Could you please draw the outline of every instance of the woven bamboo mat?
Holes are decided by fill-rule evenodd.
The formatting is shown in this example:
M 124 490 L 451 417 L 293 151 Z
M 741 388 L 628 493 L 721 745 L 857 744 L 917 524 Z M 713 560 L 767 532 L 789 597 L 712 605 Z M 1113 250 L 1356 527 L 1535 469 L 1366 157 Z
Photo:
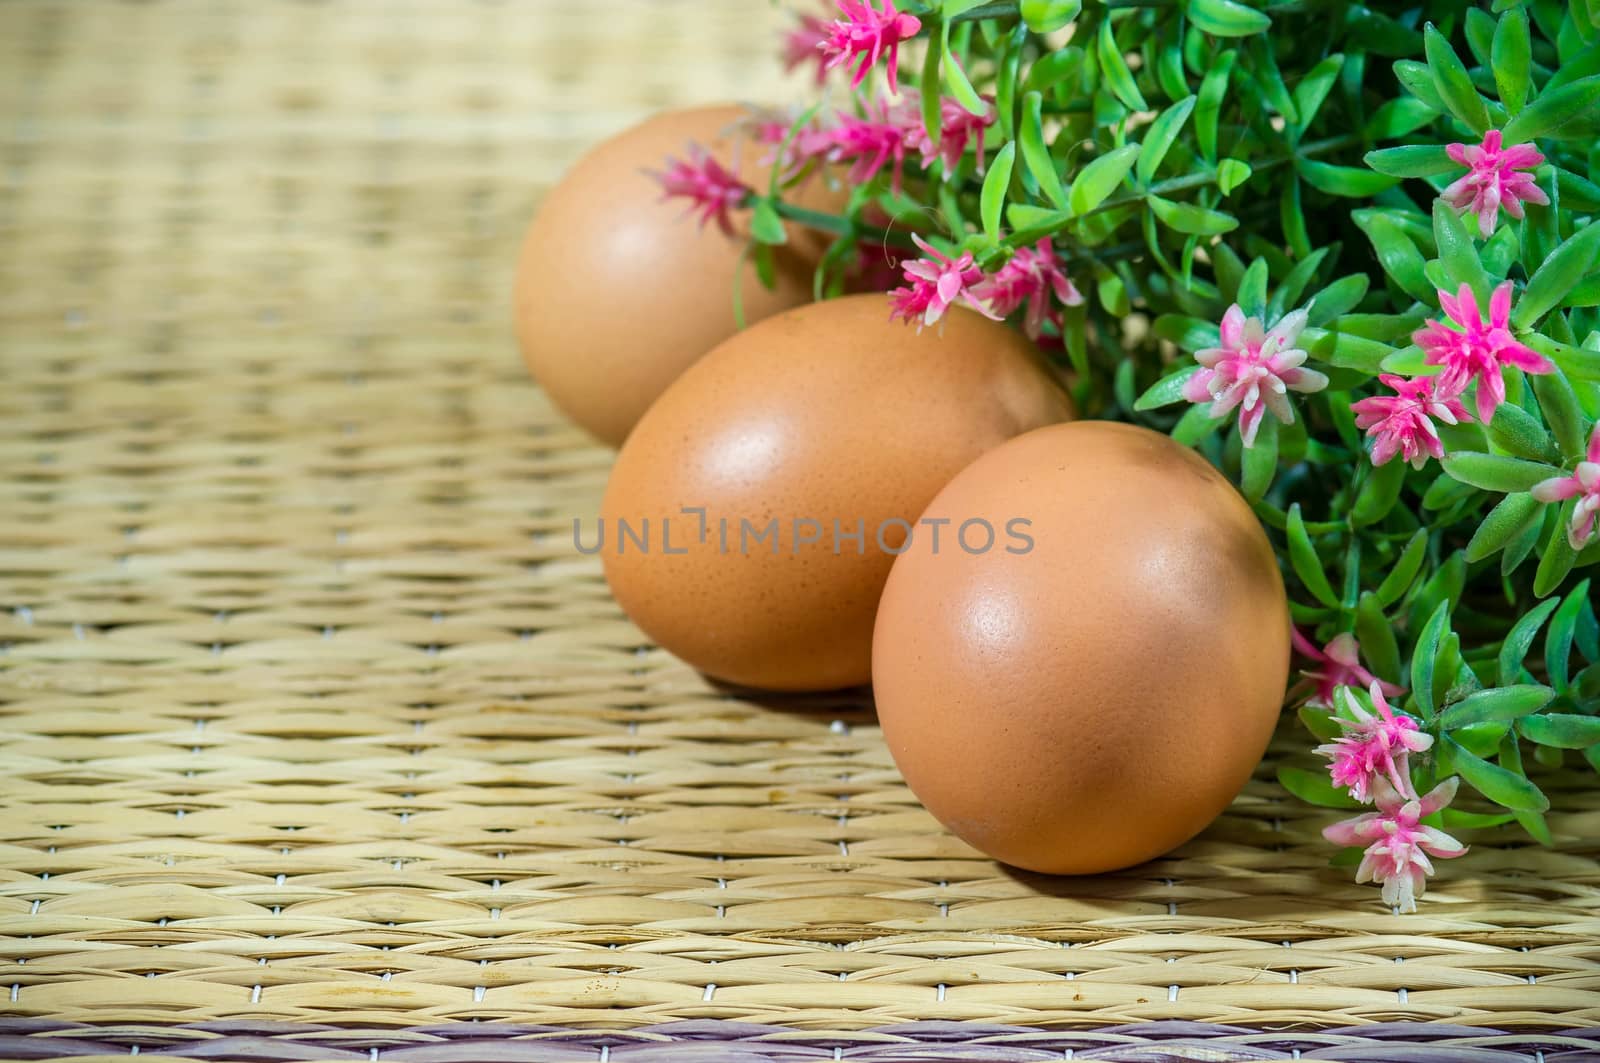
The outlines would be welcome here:
M 1286 798 L 1265 766 L 1228 815 L 1173 857 L 1117 875 L 1054 882 L 998 868 L 941 832 L 902 786 L 861 696 L 758 701 L 723 694 L 641 639 L 609 599 L 596 562 L 571 548 L 571 519 L 595 514 L 609 458 L 561 421 L 525 377 L 509 338 L 507 287 L 517 239 L 539 195 L 584 145 L 663 104 L 782 93 L 770 52 L 777 13 L 755 0 L 296 2 L 12 0 L 0 5 L 0 937 L 0 1011 L 11 1055 L 157 1051 L 250 1058 L 265 1025 L 334 1059 L 378 1053 L 348 1029 L 417 1028 L 382 1045 L 417 1061 L 491 1056 L 418 1047 L 455 1020 L 619 1027 L 720 1018 L 789 1027 L 725 1027 L 722 1035 L 793 1044 L 790 1058 L 927 1058 L 894 1051 L 953 1040 L 947 1026 L 818 1038 L 915 1021 L 1090 1027 L 1161 1020 L 1313 1028 L 1438 1019 L 1463 1053 L 1474 1029 L 1600 1026 L 1600 791 L 1579 775 L 1554 780 L 1553 850 L 1493 832 L 1435 881 L 1420 914 L 1398 918 L 1328 861 L 1316 831 L 1329 817 Z M 707 1035 L 694 1024 L 583 1047 L 635 1058 Z M 520 1058 L 563 1058 L 540 1028 L 522 1027 Z M 1126 1036 L 1034 1046 L 1051 1059 Z M 1021 1053 L 1020 1032 L 972 1027 Z M 1274 756 L 1307 744 L 1287 728 Z M 1170 1040 L 1198 1027 L 1151 1027 Z

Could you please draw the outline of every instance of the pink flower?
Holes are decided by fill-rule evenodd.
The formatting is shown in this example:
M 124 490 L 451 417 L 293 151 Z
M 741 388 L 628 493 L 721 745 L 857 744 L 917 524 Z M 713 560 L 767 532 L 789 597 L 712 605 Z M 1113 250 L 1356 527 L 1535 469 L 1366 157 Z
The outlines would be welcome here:
M 984 96 L 983 101 L 987 107 L 983 115 L 975 115 L 950 96 L 942 98 L 940 103 L 941 125 L 940 137 L 936 145 L 930 140 L 925 126 L 919 119 L 906 127 L 907 146 L 921 153 L 922 167 L 929 168 L 935 156 L 943 161 L 946 175 L 953 173 L 969 146 L 974 147 L 977 155 L 977 173 L 983 173 L 985 130 L 997 121 L 992 97 Z
M 1580 461 L 1572 475 L 1544 480 L 1531 489 L 1532 495 L 1541 502 L 1552 503 L 1576 497 L 1580 498 L 1568 525 L 1568 541 L 1574 551 L 1582 550 L 1592 537 L 1600 533 L 1600 422 L 1591 431 L 1585 461 Z
M 759 161 L 766 166 L 781 166 L 781 180 L 790 181 L 812 163 L 827 159 L 834 150 L 835 144 L 833 132 L 816 125 L 795 126 L 794 121 L 781 115 L 758 116 L 749 125 L 753 141 L 771 146 L 771 150 Z
M 1375 800 L 1379 809 L 1326 827 L 1322 833 L 1329 841 L 1342 846 L 1367 846 L 1355 880 L 1381 883 L 1383 901 L 1403 912 L 1415 912 L 1417 898 L 1424 894 L 1427 876 L 1434 871 L 1429 857 L 1452 858 L 1465 854 L 1466 847 L 1442 830 L 1419 823 L 1422 817 L 1442 810 L 1454 799 L 1459 779 L 1451 777 L 1420 798 L 1404 795 L 1380 777 L 1375 784 Z
M 1383 684 L 1374 679 L 1368 687 L 1376 714 L 1367 712 L 1349 688 L 1343 688 L 1343 707 L 1354 719 L 1337 714 L 1331 718 L 1347 732 L 1332 742 L 1318 747 L 1315 752 L 1330 759 L 1330 776 L 1335 786 L 1346 788 L 1357 801 L 1365 802 L 1371 799 L 1372 788 L 1379 780 L 1386 780 L 1398 793 L 1412 795 L 1407 758 L 1410 753 L 1426 751 L 1433 743 L 1433 737 L 1420 731 L 1415 720 L 1403 714 L 1396 714 L 1385 699 Z
M 1506 394 L 1502 367 L 1510 366 L 1531 373 L 1550 373 L 1554 367 L 1549 361 L 1515 340 L 1509 329 L 1512 283 L 1508 280 L 1495 288 L 1490 300 L 1490 320 L 1486 325 L 1481 319 L 1475 296 L 1468 284 L 1462 284 L 1455 298 L 1441 290 L 1437 294 L 1449 322 L 1462 331 L 1450 328 L 1438 320 L 1430 319 L 1411 337 L 1424 351 L 1426 364 L 1442 366 L 1437 385 L 1442 394 L 1460 395 L 1470 383 L 1477 381 L 1476 408 L 1480 421 L 1487 426 Z
M 1548 196 L 1535 182 L 1531 174 L 1516 172 L 1538 166 L 1546 159 L 1533 145 L 1521 144 L 1502 148 L 1502 133 L 1498 129 L 1486 132 L 1481 145 L 1449 144 L 1446 149 L 1450 159 L 1469 168 L 1468 172 L 1446 188 L 1440 195 L 1459 211 L 1477 214 L 1481 235 L 1486 238 L 1493 234 L 1500 207 L 1516 220 L 1524 217 L 1522 202 L 1549 204 Z
M 913 235 L 913 240 L 927 257 L 905 263 L 903 271 L 908 284 L 889 293 L 892 305 L 891 318 L 921 319 L 921 325 L 930 325 L 938 321 L 951 306 L 959 302 L 995 320 L 1001 319 L 978 299 L 973 290 L 985 274 L 975 265 L 972 253 L 967 251 L 955 259 L 943 254 L 928 244 L 919 236 Z
M 713 218 L 724 233 L 734 236 L 729 211 L 742 205 L 753 190 L 714 158 L 700 145 L 689 144 L 686 161 L 669 156 L 665 172 L 654 174 L 664 190 L 663 199 L 684 198 L 690 200 L 690 213 L 697 215 L 701 228 Z
M 1329 379 L 1321 373 L 1301 367 L 1307 352 L 1293 347 L 1309 316 L 1304 308 L 1285 315 L 1269 332 L 1258 317 L 1246 317 L 1238 304 L 1230 306 L 1220 325 L 1221 347 L 1199 350 L 1194 356 L 1203 368 L 1183 385 L 1183 397 L 1194 403 L 1211 402 L 1209 415 L 1217 419 L 1238 407 L 1244 446 L 1252 446 L 1264 414 L 1269 410 L 1281 423 L 1292 424 L 1295 416 L 1285 391 L 1316 392 L 1326 387 Z
M 792 71 L 815 62 L 815 83 L 820 86 L 825 82 L 828 67 L 827 58 L 821 50 L 825 47 L 831 32 L 831 27 L 827 19 L 815 14 L 799 14 L 795 24 L 783 32 L 783 59 L 785 71 Z
M 1049 239 L 1040 239 L 1034 248 L 1020 248 L 1000 270 L 978 284 L 974 294 L 986 302 L 998 317 L 1006 317 L 1025 304 L 1024 332 L 1031 338 L 1037 340 L 1046 320 L 1060 324 L 1060 314 L 1051 307 L 1051 293 L 1063 304 L 1073 306 L 1083 304 L 1084 298 L 1063 270 Z
M 1360 663 L 1358 641 L 1348 632 L 1337 635 L 1320 650 L 1303 635 L 1298 628 L 1291 628 L 1292 643 L 1296 651 L 1319 666 L 1316 670 L 1303 671 L 1301 675 L 1315 683 L 1315 692 L 1304 704 L 1315 708 L 1332 709 L 1335 692 L 1341 687 L 1350 686 L 1365 688 L 1376 682 L 1382 693 L 1390 697 L 1402 694 L 1403 688 L 1377 678 Z
M 881 56 L 887 56 L 886 68 L 889 88 L 892 93 L 898 92 L 897 73 L 899 43 L 918 34 L 922 23 L 914 16 L 899 12 L 890 0 L 881 0 L 881 6 L 875 8 L 872 0 L 837 0 L 837 5 L 844 18 L 833 22 L 820 46 L 825 56 L 827 68 L 845 65 L 857 57 L 861 57 L 851 82 L 851 88 L 858 88 Z
M 1454 425 L 1472 419 L 1455 393 L 1442 389 L 1435 395 L 1435 378 L 1425 376 L 1412 379 L 1386 374 L 1379 377 L 1380 381 L 1397 392 L 1394 396 L 1373 396 L 1354 403 L 1351 408 L 1356 415 L 1356 425 L 1374 439 L 1371 455 L 1373 465 L 1383 465 L 1398 453 L 1415 468 L 1421 469 L 1429 457 L 1443 458 L 1444 450 L 1431 418 L 1437 418 L 1447 424 Z
M 891 169 L 893 190 L 898 194 L 901 190 L 904 165 L 908 148 L 907 126 L 918 121 L 905 106 L 892 104 L 880 98 L 876 103 L 868 106 L 864 118 L 843 111 L 838 114 L 838 126 L 830 132 L 831 147 L 827 156 L 830 162 L 852 162 L 848 177 L 853 184 L 865 184 L 886 167 Z

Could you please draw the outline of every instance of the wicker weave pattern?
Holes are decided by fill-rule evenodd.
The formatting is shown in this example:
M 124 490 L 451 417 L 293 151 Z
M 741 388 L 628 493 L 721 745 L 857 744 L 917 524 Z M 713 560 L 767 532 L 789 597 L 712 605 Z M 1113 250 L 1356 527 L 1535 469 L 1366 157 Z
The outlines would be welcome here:
M 464 1019 L 626 1026 L 717 1017 L 839 1031 L 928 1019 L 1027 1024 L 1186 1020 L 1337 1024 L 1432 1018 L 1492 1027 L 1600 1024 L 1600 793 L 1577 773 L 1549 781 L 1563 808 L 1548 852 L 1507 834 L 1478 837 L 1471 867 L 1444 872 L 1421 915 L 1399 919 L 1333 869 L 1315 832 L 1329 817 L 1285 798 L 1264 768 L 1227 817 L 1171 858 L 1114 876 L 1053 882 L 1001 870 L 944 834 L 903 788 L 860 696 L 753 701 L 720 692 L 644 641 L 609 600 L 596 563 L 572 550 L 571 519 L 594 515 L 609 459 L 556 417 L 516 363 L 505 322 L 508 263 L 536 197 L 584 144 L 664 103 L 778 93 L 770 52 L 776 13 L 754 0 L 264 2 L 13 0 L 0 6 L 0 941 L 0 1016 L 109 1023 L 293 1020 L 411 1026 Z
M 599 1032 L 485 1023 L 396 1030 L 353 1029 L 311 1024 L 210 1023 L 184 1027 L 95 1027 L 52 1022 L 8 1023 L 0 1019 L 0 1057 L 79 1060 L 94 1056 L 128 1056 L 135 1047 L 144 1059 L 252 1063 L 264 1059 L 312 1059 L 356 1063 L 816 1063 L 844 1059 L 859 1063 L 952 1063 L 1047 1063 L 1070 1060 L 1104 1063 L 1265 1063 L 1282 1060 L 1338 1060 L 1350 1063 L 1591 1063 L 1600 1058 L 1600 1033 L 1592 1028 L 1522 1035 L 1439 1023 L 1394 1023 L 1316 1032 L 1253 1031 L 1229 1026 L 1173 1021 L 1076 1030 L 1044 1030 L 977 1023 L 914 1023 L 851 1033 L 824 1033 L 725 1021 L 672 1022 L 634 1031 Z

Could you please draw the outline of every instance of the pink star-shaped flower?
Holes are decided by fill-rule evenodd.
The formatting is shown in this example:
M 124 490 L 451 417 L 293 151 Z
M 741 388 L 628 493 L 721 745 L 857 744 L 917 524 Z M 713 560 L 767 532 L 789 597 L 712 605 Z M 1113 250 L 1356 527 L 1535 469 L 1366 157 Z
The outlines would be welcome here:
M 1490 320 L 1486 323 L 1481 319 L 1479 307 L 1470 286 L 1462 283 L 1455 297 L 1440 289 L 1438 298 L 1452 328 L 1432 318 L 1411 337 L 1424 350 L 1426 363 L 1443 367 L 1436 386 L 1441 393 L 1459 395 L 1472 383 L 1477 382 L 1476 409 L 1480 421 L 1487 426 L 1506 394 L 1503 368 L 1512 367 L 1531 373 L 1550 373 L 1554 367 L 1549 361 L 1513 338 L 1509 324 L 1512 307 L 1512 283 L 1508 280 L 1495 288 L 1490 299 Z
M 1377 810 L 1331 825 L 1322 832 L 1329 841 L 1342 846 L 1366 846 L 1355 881 L 1381 883 L 1383 901 L 1403 912 L 1415 912 L 1417 899 L 1425 892 L 1426 878 L 1435 870 L 1428 856 L 1446 859 L 1464 855 L 1467 847 L 1450 835 L 1419 820 L 1448 806 L 1456 793 L 1459 779 L 1451 777 L 1420 798 L 1403 794 L 1380 777 L 1374 786 Z
M 831 23 L 827 37 L 820 44 L 828 68 L 847 64 L 857 57 L 861 59 L 852 78 L 851 87 L 858 88 L 881 57 L 885 57 L 889 90 L 898 93 L 897 74 L 899 44 L 919 33 L 921 22 L 916 17 L 899 12 L 890 0 L 881 0 L 881 6 L 874 7 L 872 0 L 837 0 L 838 8 L 845 17 Z
M 698 144 L 690 144 L 687 151 L 687 159 L 669 157 L 665 171 L 654 175 L 664 190 L 663 199 L 682 198 L 689 200 L 689 213 L 696 215 L 702 229 L 708 221 L 715 220 L 719 228 L 730 236 L 734 234 L 729 211 L 742 205 L 753 191 Z
M 1082 305 L 1084 298 L 1064 271 L 1049 239 L 1045 237 L 1032 248 L 1019 248 L 1007 263 L 978 286 L 975 295 L 986 302 L 998 317 L 1007 317 L 1026 303 L 1027 309 L 1023 324 L 1025 333 L 1032 339 L 1038 339 L 1047 320 L 1060 325 L 1060 314 L 1051 306 L 1051 294 L 1065 306 Z
M 907 128 L 920 122 L 907 104 L 895 105 L 881 98 L 866 108 L 866 115 L 860 116 L 841 111 L 837 117 L 839 124 L 828 133 L 831 143 L 827 157 L 830 162 L 852 164 L 847 178 L 854 184 L 865 184 L 886 167 L 890 168 L 892 189 L 898 194 L 901 189 L 904 165 L 909 149 Z
M 978 299 L 973 290 L 983 279 L 983 271 L 975 265 L 972 253 L 966 252 L 954 258 L 938 251 L 915 234 L 912 239 L 927 257 L 904 263 L 903 272 L 908 285 L 889 292 L 892 306 L 891 318 L 920 319 L 920 325 L 930 325 L 938 321 L 953 304 L 961 303 L 992 319 L 1001 319 Z
M 923 168 L 930 167 L 935 157 L 943 160 L 946 176 L 952 173 L 969 147 L 975 147 L 977 159 L 977 172 L 983 172 L 985 131 L 998 120 L 992 97 L 984 96 L 985 114 L 975 115 L 951 97 L 942 97 L 940 104 L 941 128 L 937 146 L 930 140 L 925 126 L 919 118 L 906 127 L 907 147 L 920 152 Z M 915 105 L 917 99 L 908 92 L 908 103 Z
M 1305 670 L 1301 674 L 1315 684 L 1314 694 L 1304 703 L 1313 708 L 1332 709 L 1335 692 L 1341 687 L 1352 686 L 1364 689 L 1376 682 L 1386 696 L 1398 696 L 1404 688 L 1379 679 L 1361 664 L 1358 641 L 1348 632 L 1337 635 L 1320 650 L 1295 627 L 1291 629 L 1294 650 L 1317 665 L 1314 670 Z
M 1420 731 L 1415 720 L 1403 714 L 1396 714 L 1385 698 L 1383 684 L 1374 679 L 1368 689 L 1376 712 L 1366 712 L 1348 687 L 1342 690 L 1343 707 L 1352 718 L 1337 714 L 1331 718 L 1347 732 L 1332 742 L 1318 747 L 1315 752 L 1330 759 L 1330 775 L 1335 786 L 1346 788 L 1357 801 L 1370 801 L 1373 787 L 1379 780 L 1386 780 L 1401 794 L 1412 794 L 1408 763 L 1409 754 L 1427 750 L 1433 743 L 1432 736 Z
M 1184 383 L 1183 397 L 1194 403 L 1210 402 L 1209 416 L 1219 418 L 1238 408 L 1244 446 L 1252 446 L 1264 414 L 1269 411 L 1283 424 L 1293 424 L 1295 415 L 1286 395 L 1288 390 L 1312 393 L 1326 388 L 1329 379 L 1322 373 L 1302 367 L 1308 353 L 1293 346 L 1309 316 L 1304 308 L 1287 314 L 1268 331 L 1258 317 L 1246 317 L 1238 303 L 1228 309 L 1220 325 L 1221 347 L 1199 350 L 1194 356 L 1203 368 Z
M 815 83 L 820 86 L 825 82 L 828 68 L 827 56 L 821 51 L 831 35 L 831 26 L 827 19 L 815 14 L 806 13 L 798 15 L 795 22 L 783 32 L 783 63 L 786 71 L 792 71 L 815 62 Z
M 1524 217 L 1523 202 L 1549 204 L 1549 197 L 1535 182 L 1531 174 L 1520 172 L 1542 164 L 1546 159 L 1533 145 L 1521 144 L 1503 147 L 1501 130 L 1489 130 L 1479 145 L 1452 143 L 1445 148 L 1451 160 L 1468 167 L 1468 172 L 1446 188 L 1440 195 L 1458 210 L 1477 215 L 1481 235 L 1486 238 L 1492 235 L 1501 207 L 1516 220 Z
M 1457 394 L 1435 386 L 1436 377 L 1423 376 L 1412 379 L 1385 374 L 1378 379 L 1397 393 L 1392 396 L 1373 396 L 1352 404 L 1358 428 L 1364 429 L 1374 441 L 1370 457 L 1374 465 L 1383 465 L 1398 454 L 1415 468 L 1421 469 L 1429 457 L 1442 458 L 1445 453 L 1432 419 L 1453 425 L 1472 419 Z
M 1541 502 L 1554 503 L 1575 497 L 1580 499 L 1568 524 L 1568 541 L 1574 551 L 1582 550 L 1593 537 L 1600 533 L 1600 423 L 1596 423 L 1591 433 L 1587 448 L 1586 460 L 1579 462 L 1572 475 L 1547 479 L 1534 486 L 1530 492 Z

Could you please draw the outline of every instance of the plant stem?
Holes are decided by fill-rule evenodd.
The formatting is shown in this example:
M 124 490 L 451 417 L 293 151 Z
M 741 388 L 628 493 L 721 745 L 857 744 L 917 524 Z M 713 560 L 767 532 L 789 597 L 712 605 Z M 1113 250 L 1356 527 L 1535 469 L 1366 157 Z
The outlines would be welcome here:
M 1143 202 L 1148 196 L 1157 195 L 1163 196 L 1213 184 L 1217 181 L 1215 171 L 1185 175 L 1158 183 L 1145 190 L 1110 199 L 1074 218 L 1086 217 L 1106 211 Z M 1293 162 L 1295 158 L 1308 158 L 1360 142 L 1360 138 L 1354 135 L 1342 135 L 1301 145 L 1295 153 L 1270 159 L 1253 166 L 1252 173 L 1260 173 Z M 1060 225 L 1041 225 L 1015 232 L 1003 241 L 1003 246 L 1014 250 L 1031 244 L 1060 230 Z
M 852 236 L 879 243 L 888 243 L 901 248 L 916 250 L 909 233 L 856 224 L 847 217 L 806 208 L 778 199 L 773 201 L 779 216 L 807 227 L 844 236 Z

